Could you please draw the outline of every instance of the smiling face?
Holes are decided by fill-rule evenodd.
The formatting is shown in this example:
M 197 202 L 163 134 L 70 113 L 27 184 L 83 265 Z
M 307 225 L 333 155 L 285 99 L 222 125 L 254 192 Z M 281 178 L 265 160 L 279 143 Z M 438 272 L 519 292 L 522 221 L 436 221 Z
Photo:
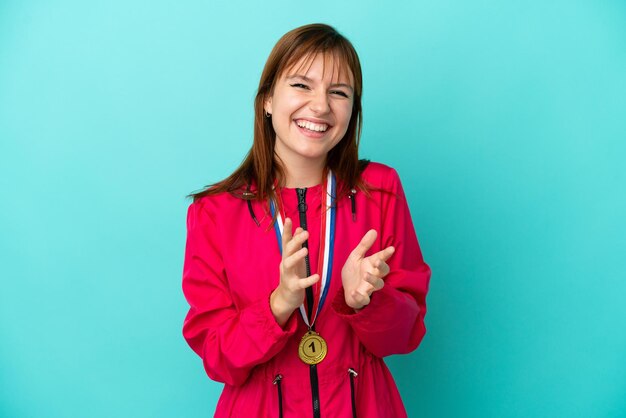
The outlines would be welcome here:
M 348 127 L 353 107 L 354 83 L 350 71 L 339 71 L 342 67 L 333 60 L 332 54 L 317 53 L 314 57 L 305 56 L 277 79 L 271 96 L 267 98 L 264 105 L 265 111 L 271 114 L 272 125 L 276 135 L 274 151 L 285 165 L 294 169 L 302 165 L 324 165 L 328 153 L 344 136 Z

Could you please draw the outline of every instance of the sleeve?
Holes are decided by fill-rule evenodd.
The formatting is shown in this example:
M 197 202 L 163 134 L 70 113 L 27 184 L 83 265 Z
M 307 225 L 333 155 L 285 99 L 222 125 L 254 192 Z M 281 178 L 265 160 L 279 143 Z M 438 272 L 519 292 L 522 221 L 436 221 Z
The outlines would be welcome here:
M 430 268 L 424 261 L 419 247 L 403 189 L 396 171 L 392 170 L 383 188 L 391 193 L 382 192 L 382 225 L 379 233 L 381 249 L 391 245 L 395 247 L 395 252 L 388 261 L 390 272 L 385 278 L 385 286 L 380 290 L 373 293 L 370 304 L 357 313 L 345 303 L 343 288 L 341 288 L 333 301 L 334 310 L 347 321 L 365 348 L 373 354 L 379 357 L 410 352 L 417 348 L 425 333 L 424 317 L 426 313 L 426 300 L 431 272 Z
M 257 301 L 246 306 L 236 307 L 231 296 L 221 251 L 220 232 L 214 217 L 204 206 L 197 202 L 190 205 L 187 218 L 187 239 L 184 261 L 182 285 L 184 294 L 190 306 L 183 325 L 183 335 L 190 346 L 202 359 L 205 370 L 211 379 L 231 385 L 241 385 L 246 381 L 253 367 L 268 361 L 284 347 L 289 337 L 295 333 L 297 323 L 293 315 L 283 329 L 277 323 L 271 311 L 269 303 L 269 294 L 260 295 Z

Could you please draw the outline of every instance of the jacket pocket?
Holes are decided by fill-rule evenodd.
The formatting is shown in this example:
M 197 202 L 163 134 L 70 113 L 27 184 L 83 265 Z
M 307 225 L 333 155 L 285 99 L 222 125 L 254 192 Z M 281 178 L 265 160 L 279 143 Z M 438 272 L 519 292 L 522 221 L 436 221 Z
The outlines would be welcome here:
M 352 407 L 352 414 L 353 418 L 357 418 L 356 404 L 355 389 L 355 383 L 354 381 L 358 375 L 358 374 L 353 368 L 349 368 L 348 371 L 350 382 L 351 403 Z
M 279 374 L 277 374 L 274 379 L 273 383 L 277 388 L 277 394 L 278 406 L 279 418 L 283 418 L 282 394 L 282 390 L 281 383 L 283 376 Z

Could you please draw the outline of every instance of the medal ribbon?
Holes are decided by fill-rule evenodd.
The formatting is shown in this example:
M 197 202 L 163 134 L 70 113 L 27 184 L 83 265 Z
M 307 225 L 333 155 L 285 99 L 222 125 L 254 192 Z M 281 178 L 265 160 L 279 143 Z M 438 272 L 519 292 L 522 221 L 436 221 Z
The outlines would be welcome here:
M 313 315 L 310 322 L 306 310 L 305 303 L 299 306 L 300 313 L 306 325 L 310 328 L 312 328 L 318 315 L 324 304 L 331 281 L 335 232 L 336 208 L 333 201 L 336 194 L 336 180 L 334 175 L 330 170 L 324 181 L 322 192 L 322 213 L 321 222 L 320 245 L 318 268 L 321 278 L 313 287 L 314 296 Z M 276 221 L 274 227 L 280 252 L 282 256 L 282 236 L 284 228 L 283 214 L 281 213 L 283 209 L 280 199 L 279 193 L 276 192 L 277 202 L 270 201 L 270 210 L 273 217 L 276 212 Z

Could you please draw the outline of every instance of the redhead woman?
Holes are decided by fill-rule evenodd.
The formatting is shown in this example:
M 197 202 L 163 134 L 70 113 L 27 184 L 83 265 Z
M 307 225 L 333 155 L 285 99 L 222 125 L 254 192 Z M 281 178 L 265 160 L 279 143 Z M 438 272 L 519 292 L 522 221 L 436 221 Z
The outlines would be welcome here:
M 350 41 L 326 24 L 300 26 L 284 35 L 273 48 L 263 71 L 256 96 L 253 146 L 240 167 L 224 180 L 194 195 L 186 218 L 188 231 L 183 274 L 183 290 L 190 307 L 182 328 L 185 339 L 201 358 L 208 377 L 225 385 L 217 406 L 215 417 L 402 417 L 407 415 L 393 379 L 383 360 L 385 356 L 412 352 L 420 344 L 425 332 L 424 320 L 430 268 L 424 263 L 400 180 L 394 168 L 357 158 L 361 124 L 362 75 L 358 57 Z

